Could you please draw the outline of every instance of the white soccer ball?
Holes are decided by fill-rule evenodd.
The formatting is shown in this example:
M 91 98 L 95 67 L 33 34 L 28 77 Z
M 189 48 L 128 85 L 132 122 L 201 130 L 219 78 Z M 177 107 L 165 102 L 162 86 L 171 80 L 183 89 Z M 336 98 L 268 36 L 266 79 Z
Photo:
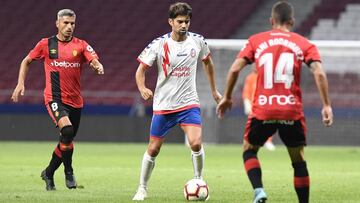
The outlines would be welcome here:
M 209 189 L 207 184 L 204 180 L 200 179 L 191 179 L 185 184 L 184 189 L 184 196 L 186 200 L 193 201 L 205 201 L 209 199 Z

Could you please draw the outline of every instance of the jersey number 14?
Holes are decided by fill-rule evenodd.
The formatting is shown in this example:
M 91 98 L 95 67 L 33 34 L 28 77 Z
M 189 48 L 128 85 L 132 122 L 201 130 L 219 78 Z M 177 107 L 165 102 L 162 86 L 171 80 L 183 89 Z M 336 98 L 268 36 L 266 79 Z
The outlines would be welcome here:
M 290 89 L 292 83 L 294 79 L 293 71 L 294 65 L 294 54 L 292 53 L 282 53 L 279 58 L 275 67 L 275 71 L 273 71 L 273 54 L 271 53 L 265 53 L 260 57 L 259 61 L 259 65 L 264 67 L 264 88 L 267 89 L 272 89 L 274 83 L 284 83 L 286 89 Z

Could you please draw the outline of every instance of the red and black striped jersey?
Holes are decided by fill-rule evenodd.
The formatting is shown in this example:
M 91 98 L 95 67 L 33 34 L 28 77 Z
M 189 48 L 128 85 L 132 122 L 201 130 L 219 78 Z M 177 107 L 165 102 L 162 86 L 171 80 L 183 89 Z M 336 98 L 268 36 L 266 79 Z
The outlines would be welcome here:
M 255 62 L 258 75 L 252 110 L 252 116 L 260 120 L 295 120 L 299 119 L 303 116 L 302 97 L 300 86 L 300 80 L 302 63 L 310 64 L 314 61 L 320 61 L 320 56 L 317 47 L 302 36 L 292 32 L 285 32 L 277 29 L 252 35 L 238 55 L 237 58 L 244 58 L 250 63 Z
M 36 46 L 29 52 L 28 57 L 33 60 L 44 59 L 44 63 L 46 83 L 44 92 L 45 104 L 51 101 L 57 101 L 71 106 L 75 108 L 79 108 L 83 107 L 83 99 L 80 92 L 81 88 L 80 79 L 81 71 L 84 63 L 88 63 L 94 59 L 98 59 L 98 56 L 91 46 L 85 41 L 74 37 L 69 41 L 66 42 L 58 40 L 56 36 L 45 38 L 38 42 Z

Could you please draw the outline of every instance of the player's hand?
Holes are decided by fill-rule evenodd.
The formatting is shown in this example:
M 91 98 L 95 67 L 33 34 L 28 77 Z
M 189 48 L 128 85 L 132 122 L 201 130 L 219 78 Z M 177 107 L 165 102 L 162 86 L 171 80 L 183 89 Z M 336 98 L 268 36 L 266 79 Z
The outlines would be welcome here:
M 102 75 L 104 74 L 104 69 L 102 64 L 100 63 L 98 63 L 98 64 L 93 67 L 93 68 L 96 72 L 97 74 Z
M 212 94 L 214 99 L 215 100 L 218 105 L 220 101 L 221 101 L 222 97 L 222 96 L 216 89 Z
M 103 65 L 97 60 L 95 59 L 91 61 L 90 65 L 97 74 L 102 75 L 104 74 L 104 69 Z
M 327 127 L 332 125 L 333 121 L 333 114 L 331 106 L 323 106 L 322 110 L 321 114 L 322 112 L 322 120 L 324 125 L 327 126 Z
M 17 103 L 19 99 L 19 95 L 23 96 L 25 93 L 25 86 L 23 85 L 18 84 L 14 90 L 12 94 L 11 100 L 16 103 L 16 101 Z
M 216 111 L 218 115 L 218 116 L 221 120 L 223 118 L 226 111 L 231 109 L 232 107 L 232 100 L 230 99 L 228 99 L 224 97 L 224 99 L 223 97 L 217 106 Z
M 150 89 L 146 88 L 144 88 L 140 89 L 140 91 L 141 95 L 144 100 L 149 100 L 153 98 L 153 93 Z

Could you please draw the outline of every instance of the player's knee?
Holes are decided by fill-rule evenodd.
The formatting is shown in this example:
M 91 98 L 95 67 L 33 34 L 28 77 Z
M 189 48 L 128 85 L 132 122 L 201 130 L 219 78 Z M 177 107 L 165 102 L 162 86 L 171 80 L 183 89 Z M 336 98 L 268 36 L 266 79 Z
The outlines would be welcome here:
M 243 152 L 243 159 L 244 161 L 248 160 L 252 158 L 257 158 L 257 151 L 255 150 L 250 149 Z
M 61 137 L 60 142 L 66 145 L 70 145 L 68 144 L 72 143 L 74 136 L 74 130 L 72 125 L 67 125 L 69 126 L 65 126 L 60 130 L 61 134 Z
M 307 169 L 307 166 L 306 161 L 302 161 L 298 162 L 293 162 L 292 165 L 295 170 L 298 169 Z
M 159 154 L 160 150 L 160 148 L 155 146 L 150 146 L 147 151 L 148 151 L 148 153 L 151 157 L 155 157 Z
M 199 152 L 201 150 L 202 146 L 200 141 L 196 142 L 190 144 L 191 150 L 195 152 Z
M 197 152 L 201 150 L 202 146 L 201 136 L 197 136 L 199 137 L 190 137 L 190 139 L 188 139 L 189 144 L 192 151 Z

